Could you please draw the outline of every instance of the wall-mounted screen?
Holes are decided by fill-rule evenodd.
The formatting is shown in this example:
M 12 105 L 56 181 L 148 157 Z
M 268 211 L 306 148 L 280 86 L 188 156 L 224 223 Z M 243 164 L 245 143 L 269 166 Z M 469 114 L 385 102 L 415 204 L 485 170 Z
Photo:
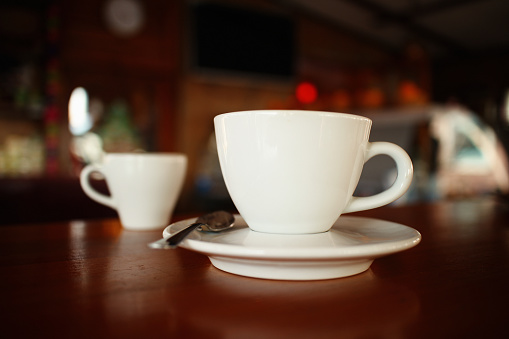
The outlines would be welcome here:
M 295 45 L 295 28 L 294 21 L 288 16 L 214 3 L 197 3 L 191 6 L 192 20 L 192 28 L 191 26 L 193 66 L 199 69 L 247 73 L 283 77 L 292 77 L 294 73 Z

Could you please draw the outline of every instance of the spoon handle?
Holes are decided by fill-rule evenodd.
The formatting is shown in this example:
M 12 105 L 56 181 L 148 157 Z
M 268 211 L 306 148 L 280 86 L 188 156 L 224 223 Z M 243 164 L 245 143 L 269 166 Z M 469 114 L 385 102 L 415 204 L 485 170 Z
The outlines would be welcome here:
M 172 249 L 177 248 L 179 243 L 187 236 L 193 231 L 200 226 L 205 224 L 197 222 L 186 227 L 175 233 L 168 238 L 158 240 L 154 242 L 148 244 L 148 247 L 158 249 Z
M 176 248 L 181 241 L 185 239 L 190 233 L 200 226 L 205 225 L 202 223 L 197 222 L 190 225 L 175 233 L 168 238 L 166 240 L 167 247 L 164 248 Z

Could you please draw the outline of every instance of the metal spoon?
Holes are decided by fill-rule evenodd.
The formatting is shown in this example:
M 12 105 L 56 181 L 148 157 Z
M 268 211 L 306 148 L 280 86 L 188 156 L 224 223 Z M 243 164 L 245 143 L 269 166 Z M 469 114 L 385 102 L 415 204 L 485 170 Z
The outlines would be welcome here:
M 201 231 L 212 232 L 219 232 L 228 229 L 234 225 L 235 218 L 231 213 L 224 211 L 217 211 L 199 217 L 196 222 L 191 224 L 167 238 L 158 240 L 147 245 L 151 248 L 162 249 L 172 249 L 177 247 L 179 243 L 193 231 L 197 229 Z

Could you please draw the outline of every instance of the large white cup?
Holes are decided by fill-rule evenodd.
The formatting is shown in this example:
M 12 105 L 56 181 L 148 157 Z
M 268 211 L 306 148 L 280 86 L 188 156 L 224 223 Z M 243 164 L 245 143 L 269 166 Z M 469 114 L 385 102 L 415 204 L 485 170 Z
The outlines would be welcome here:
M 252 230 L 266 233 L 297 234 L 327 232 L 342 213 L 371 209 L 388 204 L 402 196 L 410 185 L 413 174 L 412 162 L 407 153 L 397 145 L 385 142 L 368 142 L 372 123 L 370 119 L 350 114 L 310 111 L 286 110 L 259 110 L 227 113 L 216 116 L 214 120 L 219 160 L 226 185 L 234 204 Z M 367 197 L 352 197 L 357 185 L 365 162 L 372 157 L 380 154 L 386 154 L 394 159 L 398 174 L 397 179 L 391 187 L 381 193 Z
M 105 155 L 103 163 L 99 165 L 87 165 L 80 174 L 80 182 L 83 190 L 89 197 L 97 202 L 115 209 L 119 215 L 123 228 L 131 230 L 151 230 L 164 228 L 168 224 L 183 186 L 187 165 L 187 158 L 184 154 L 172 153 L 110 153 Z M 89 183 L 89 176 L 94 172 L 99 172 L 105 177 L 111 196 L 105 195 L 96 191 Z

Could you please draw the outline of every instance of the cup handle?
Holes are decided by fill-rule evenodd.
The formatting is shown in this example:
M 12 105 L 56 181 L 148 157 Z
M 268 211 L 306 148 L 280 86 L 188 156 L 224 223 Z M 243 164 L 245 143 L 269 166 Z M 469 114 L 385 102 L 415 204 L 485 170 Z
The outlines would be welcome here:
M 400 198 L 408 189 L 411 183 L 413 175 L 413 167 L 411 159 L 404 149 L 395 144 L 387 142 L 374 142 L 368 144 L 365 162 L 374 156 L 384 154 L 389 156 L 395 161 L 397 170 L 397 177 L 393 185 L 383 192 L 367 197 L 357 197 L 353 196 L 343 213 L 355 212 L 358 211 L 371 209 L 386 205 Z
M 80 183 L 83 190 L 87 196 L 99 203 L 105 205 L 114 209 L 116 209 L 116 205 L 111 196 L 108 196 L 98 192 L 90 185 L 89 181 L 89 177 L 92 172 L 101 172 L 100 167 L 93 165 L 88 165 L 80 172 Z

